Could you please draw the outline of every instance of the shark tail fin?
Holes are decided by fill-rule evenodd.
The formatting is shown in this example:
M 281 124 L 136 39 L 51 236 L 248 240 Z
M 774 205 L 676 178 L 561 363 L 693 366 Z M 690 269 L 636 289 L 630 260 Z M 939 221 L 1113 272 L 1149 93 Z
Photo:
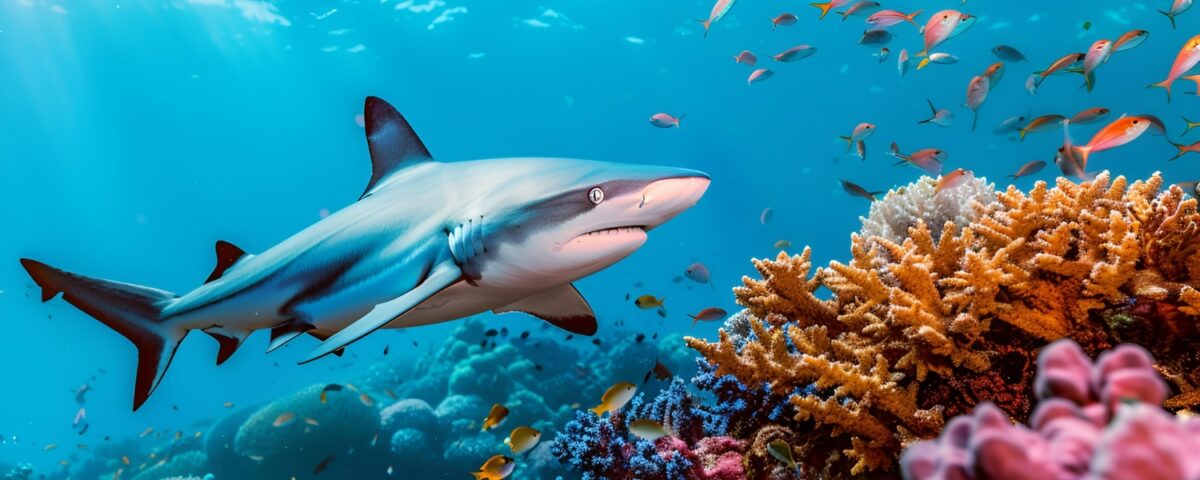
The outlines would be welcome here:
M 42 290 L 42 300 L 47 301 L 61 293 L 66 301 L 126 337 L 137 347 L 138 355 L 133 407 L 135 411 L 144 403 L 159 384 L 187 330 L 171 328 L 163 324 L 162 310 L 178 297 L 169 292 L 131 284 L 87 277 L 67 272 L 31 259 L 20 259 L 21 264 Z

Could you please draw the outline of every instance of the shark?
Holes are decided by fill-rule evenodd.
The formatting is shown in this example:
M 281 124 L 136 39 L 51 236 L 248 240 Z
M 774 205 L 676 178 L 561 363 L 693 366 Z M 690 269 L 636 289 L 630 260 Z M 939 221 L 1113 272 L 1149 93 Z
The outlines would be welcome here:
M 381 328 L 404 328 L 450 321 L 485 312 L 524 312 L 577 335 L 594 335 L 598 328 L 594 310 L 572 283 L 626 258 L 648 240 L 648 232 L 697 204 L 711 183 L 708 175 L 691 169 L 560 158 L 505 158 L 446 162 L 434 159 L 408 122 L 392 105 L 375 96 L 365 100 L 364 122 L 371 163 L 371 177 L 359 199 L 259 254 L 251 254 L 225 240 L 215 243 L 216 265 L 203 284 L 181 295 L 160 289 L 75 274 L 26 257 L 19 261 L 40 288 L 43 303 L 57 296 L 129 339 L 138 351 L 132 410 L 140 408 L 159 385 L 181 342 L 190 332 L 203 332 L 218 342 L 217 366 L 226 361 L 254 331 L 270 330 L 269 352 L 305 334 L 321 341 L 300 363 L 343 352 L 347 346 Z

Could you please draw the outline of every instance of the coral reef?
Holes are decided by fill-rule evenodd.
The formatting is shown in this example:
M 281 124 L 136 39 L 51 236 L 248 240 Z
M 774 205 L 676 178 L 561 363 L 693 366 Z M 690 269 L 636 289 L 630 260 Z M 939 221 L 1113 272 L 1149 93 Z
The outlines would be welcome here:
M 784 428 L 807 477 L 839 477 L 892 470 L 902 448 L 915 440 L 937 436 L 946 417 L 970 412 L 981 399 L 989 399 L 1009 415 L 1024 421 L 1032 410 L 1035 351 L 1047 342 L 1069 336 L 1093 354 L 1122 342 L 1140 343 L 1161 360 L 1157 366 L 1178 394 L 1167 403 L 1180 408 L 1200 402 L 1200 339 L 1197 318 L 1200 308 L 1200 220 L 1195 201 L 1175 186 L 1163 191 L 1160 176 L 1129 184 L 1122 176 L 1111 180 L 1106 173 L 1079 185 L 1060 178 L 1054 188 L 1040 182 L 1027 194 L 1011 186 L 990 202 L 973 201 L 974 215 L 917 207 L 922 181 L 891 197 L 904 205 L 875 205 L 863 228 L 876 236 L 852 235 L 850 263 L 831 262 L 828 268 L 813 270 L 808 249 L 796 256 L 754 261 L 762 280 L 747 278 L 734 294 L 747 311 L 714 342 L 692 338 L 686 340 L 713 367 L 716 378 L 733 377 L 741 388 L 724 388 L 750 405 L 761 387 L 788 398 L 791 418 L 778 423 L 756 414 L 735 429 L 736 438 L 752 440 L 767 430 Z M 901 238 L 885 232 L 883 225 L 911 226 Z M 817 295 L 822 286 L 833 293 L 827 300 Z M 929 221 L 944 221 L 936 234 Z M 751 476 L 762 474 L 749 462 Z
M 650 403 L 644 402 L 644 394 L 639 394 L 627 406 L 604 417 L 585 411 L 575 411 L 575 418 L 557 433 L 549 450 L 562 462 L 569 464 L 587 480 L 673 480 L 682 478 L 705 480 L 732 480 L 745 478 L 743 459 L 746 442 L 723 436 L 710 436 L 716 433 L 707 429 L 709 412 L 696 406 L 683 381 L 676 379 Z M 648 419 L 660 422 L 672 435 L 652 441 L 631 436 L 628 425 L 632 420 Z
M 907 448 L 900 463 L 906 479 L 1046 478 L 1063 479 L 1111 478 L 1172 478 L 1187 479 L 1200 477 L 1200 459 L 1193 454 L 1200 448 L 1200 418 L 1177 418 L 1158 407 L 1169 391 L 1153 367 L 1153 360 L 1143 348 L 1126 344 L 1102 354 L 1094 364 L 1073 340 L 1060 340 L 1044 348 L 1038 359 L 1039 370 L 1034 387 L 1039 403 L 1028 428 L 1015 424 L 991 402 L 979 405 L 972 415 L 953 418 L 938 439 L 918 442 Z

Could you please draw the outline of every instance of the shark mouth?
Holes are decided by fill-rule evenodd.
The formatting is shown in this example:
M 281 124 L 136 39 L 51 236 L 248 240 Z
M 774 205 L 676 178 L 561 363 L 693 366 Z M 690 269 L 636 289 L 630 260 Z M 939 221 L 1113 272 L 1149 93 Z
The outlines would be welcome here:
M 621 227 L 615 227 L 602 229 L 588 232 L 578 237 L 612 235 L 617 234 L 617 235 L 637 232 L 644 232 L 646 229 L 642 226 L 625 226 Z

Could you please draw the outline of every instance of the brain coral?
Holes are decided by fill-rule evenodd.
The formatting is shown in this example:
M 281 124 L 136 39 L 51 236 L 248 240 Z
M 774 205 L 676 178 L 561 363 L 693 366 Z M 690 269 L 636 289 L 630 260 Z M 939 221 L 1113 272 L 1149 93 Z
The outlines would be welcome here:
M 996 198 L 994 187 L 981 178 L 973 178 L 952 189 L 936 192 L 937 179 L 923 176 L 912 184 L 888 191 L 882 201 L 872 202 L 868 216 L 861 219 L 863 224 L 860 234 L 865 237 L 883 237 L 895 243 L 902 243 L 910 228 L 919 223 L 926 223 L 935 237 L 940 235 L 942 227 L 946 222 L 952 222 L 958 227 L 965 227 L 977 218 L 981 208 L 994 202 Z
M 902 447 L 916 440 L 937 436 L 946 416 L 968 413 L 981 399 L 989 399 L 1008 414 L 1024 421 L 1031 413 L 1034 352 L 1048 341 L 1070 336 L 1092 354 L 1121 342 L 1139 343 L 1160 359 L 1158 367 L 1174 388 L 1171 406 L 1189 406 L 1200 400 L 1200 323 L 1200 219 L 1195 198 L 1187 198 L 1177 186 L 1164 190 L 1160 176 L 1132 183 L 1102 174 L 1091 182 L 1075 183 L 1061 178 L 1053 188 L 1040 181 L 1028 194 L 1010 186 L 992 202 L 980 202 L 978 216 L 963 227 L 946 220 L 938 236 L 922 218 L 901 239 L 852 235 L 852 260 L 813 271 L 808 248 L 801 255 L 753 262 L 764 279 L 746 278 L 735 294 L 750 316 L 750 340 L 742 342 L 723 332 L 716 343 L 690 337 L 687 342 L 715 367 L 715 377 L 731 376 L 752 390 L 764 385 L 777 395 L 787 395 L 794 412 L 789 422 L 761 422 L 760 428 L 786 427 L 807 477 L 819 476 L 822 469 L 854 475 L 893 470 Z M 820 286 L 834 293 L 826 300 L 814 294 Z
M 326 392 L 327 403 L 320 401 L 325 384 L 316 384 L 275 401 L 254 412 L 240 427 L 235 438 L 234 449 L 238 454 L 247 457 L 261 458 L 272 463 L 296 462 L 305 465 L 335 450 L 343 450 L 368 444 L 380 429 L 380 416 L 376 408 L 360 402 L 360 393 L 349 388 Z M 291 413 L 295 418 L 289 423 L 278 428 L 272 424 L 283 413 Z M 316 426 L 305 420 L 312 419 Z

